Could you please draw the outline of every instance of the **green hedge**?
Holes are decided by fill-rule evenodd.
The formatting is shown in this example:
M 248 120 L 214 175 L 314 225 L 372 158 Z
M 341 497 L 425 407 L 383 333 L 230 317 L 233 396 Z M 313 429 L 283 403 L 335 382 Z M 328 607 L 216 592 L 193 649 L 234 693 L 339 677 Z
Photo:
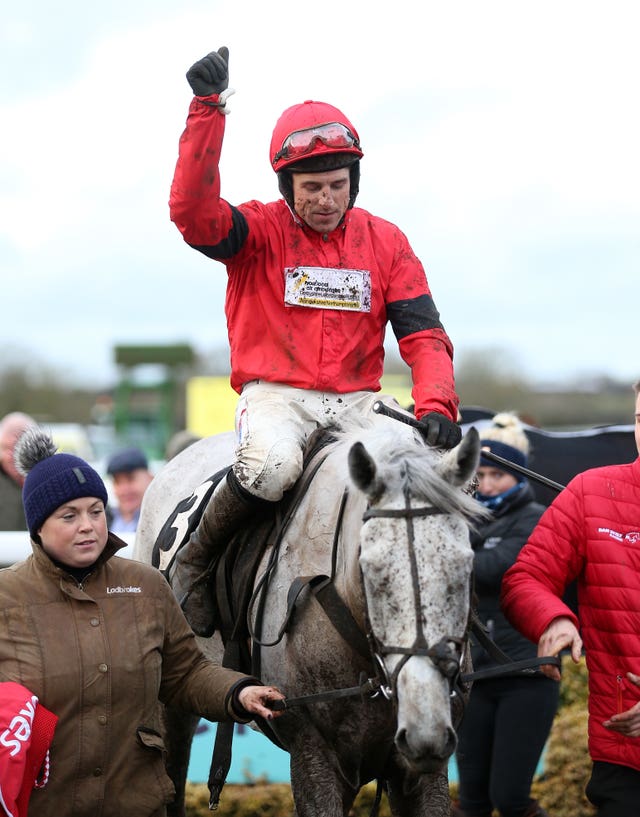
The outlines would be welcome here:
M 596 812 L 586 799 L 584 790 L 592 768 L 587 749 L 587 678 L 584 660 L 576 666 L 568 657 L 563 659 L 563 679 L 561 688 L 560 707 L 555 719 L 545 754 L 544 774 L 535 779 L 532 788 L 532 797 L 536 798 L 553 817 L 594 817 Z M 260 781 L 248 785 L 226 784 L 223 790 L 217 814 L 221 817 L 292 817 L 293 805 L 289 784 L 271 784 Z M 205 817 L 211 814 L 208 808 L 209 792 L 205 784 L 187 784 L 186 817 Z M 376 786 L 372 783 L 362 789 L 350 813 L 350 817 L 369 817 L 375 794 Z M 387 800 L 383 796 L 379 812 L 380 817 L 391 817 Z M 451 784 L 451 798 L 457 797 L 457 784 Z

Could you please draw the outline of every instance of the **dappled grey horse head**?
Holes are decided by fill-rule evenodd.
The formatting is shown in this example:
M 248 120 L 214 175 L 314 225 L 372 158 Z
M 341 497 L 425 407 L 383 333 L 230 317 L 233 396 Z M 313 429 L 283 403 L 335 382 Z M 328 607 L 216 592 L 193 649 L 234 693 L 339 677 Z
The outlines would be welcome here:
M 430 772 L 444 765 L 457 744 L 451 716 L 451 686 L 458 673 L 468 619 L 473 555 L 469 540 L 469 520 L 478 514 L 479 505 L 461 488 L 473 478 L 478 464 L 480 444 L 477 433 L 473 428 L 456 448 L 446 453 L 407 444 L 389 452 L 368 450 L 358 441 L 349 451 L 349 467 L 352 480 L 367 496 L 369 506 L 360 535 L 360 562 L 369 619 L 381 666 L 388 681 L 388 694 L 394 699 L 397 712 L 396 747 L 415 771 Z

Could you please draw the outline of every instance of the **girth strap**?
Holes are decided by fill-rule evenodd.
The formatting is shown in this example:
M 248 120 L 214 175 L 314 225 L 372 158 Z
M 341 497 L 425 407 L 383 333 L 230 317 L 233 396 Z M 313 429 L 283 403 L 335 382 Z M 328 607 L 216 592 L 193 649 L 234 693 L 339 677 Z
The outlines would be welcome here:
M 208 781 L 208 788 L 210 792 L 209 810 L 216 810 L 218 806 L 221 792 L 226 780 L 227 774 L 231 764 L 232 756 L 232 746 L 235 722 L 219 722 L 216 727 L 216 734 Z
M 232 750 L 235 722 L 217 722 L 216 733 L 208 781 L 208 786 L 210 793 L 209 810 L 217 810 L 220 797 L 232 761 Z M 240 642 L 236 639 L 230 639 L 225 646 L 222 666 L 244 672 L 244 664 Z M 263 733 L 278 747 L 286 751 L 288 750 L 279 740 L 268 722 L 256 714 L 253 719 Z
M 234 721 L 217 723 L 216 732 L 208 781 L 208 787 L 210 792 L 209 809 L 213 810 L 217 809 L 221 792 L 226 780 L 227 774 L 231 765 L 234 730 Z M 239 671 L 241 662 L 239 644 L 235 641 L 228 641 L 225 647 L 222 665 Z

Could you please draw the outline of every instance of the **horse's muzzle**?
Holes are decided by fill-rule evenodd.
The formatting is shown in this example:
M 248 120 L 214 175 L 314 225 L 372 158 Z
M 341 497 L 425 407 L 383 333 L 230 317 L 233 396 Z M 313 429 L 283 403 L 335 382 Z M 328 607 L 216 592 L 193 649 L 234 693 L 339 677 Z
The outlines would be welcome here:
M 442 741 L 437 745 L 421 743 L 417 745 L 412 744 L 406 729 L 402 728 L 397 731 L 395 738 L 395 745 L 410 766 L 419 773 L 430 773 L 438 771 L 449 759 L 456 749 L 457 743 L 456 733 L 452 727 L 447 727 Z

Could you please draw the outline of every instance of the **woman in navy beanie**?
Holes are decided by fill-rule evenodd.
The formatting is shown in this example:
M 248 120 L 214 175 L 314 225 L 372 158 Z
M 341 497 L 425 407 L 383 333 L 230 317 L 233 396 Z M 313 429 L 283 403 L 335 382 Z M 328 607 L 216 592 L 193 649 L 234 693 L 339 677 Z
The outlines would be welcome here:
M 32 539 L 38 542 L 38 532 L 45 520 L 59 507 L 71 500 L 90 497 L 100 501 L 105 510 L 108 497 L 105 485 L 98 473 L 86 462 L 77 456 L 62 453 L 58 454 L 52 440 L 38 429 L 22 436 L 16 449 L 16 467 L 25 478 L 22 494 L 27 526 Z
M 159 571 L 147 565 L 114 555 L 124 543 L 108 531 L 105 510 L 108 494 L 100 475 L 80 457 L 58 452 L 49 436 L 37 427 L 26 432 L 16 445 L 16 464 L 25 476 L 23 501 L 33 552 L 26 560 L 0 572 L 0 682 L 15 682 L 27 687 L 58 720 L 50 752 L 50 774 L 46 787 L 32 791 L 27 815 L 42 817 L 123 817 L 164 817 L 175 792 L 165 769 L 160 702 L 215 720 L 249 721 L 255 716 L 275 717 L 268 703 L 283 697 L 277 689 L 260 685 L 260 681 L 213 664 L 201 652 L 171 589 Z
M 456 817 L 491 817 L 495 808 L 502 817 L 548 817 L 547 813 L 530 795 L 531 783 L 554 718 L 558 703 L 559 685 L 541 674 L 536 676 L 481 679 L 474 682 L 458 735 L 459 741 L 456 756 L 459 775 L 459 801 L 451 812 Z M 479 524 L 471 538 L 474 555 L 474 576 L 478 615 L 493 641 L 513 660 L 536 658 L 538 648 L 509 625 L 500 608 L 499 600 L 502 577 L 515 560 L 545 508 L 536 502 L 528 480 L 516 472 L 495 464 L 481 454 L 476 497 L 491 513 L 491 517 Z M 519 466 L 526 466 L 529 447 L 528 438 L 517 416 L 506 412 L 495 415 L 492 426 L 482 431 L 481 447 Z M 496 663 L 481 646 L 471 646 L 474 670 L 483 669 Z

